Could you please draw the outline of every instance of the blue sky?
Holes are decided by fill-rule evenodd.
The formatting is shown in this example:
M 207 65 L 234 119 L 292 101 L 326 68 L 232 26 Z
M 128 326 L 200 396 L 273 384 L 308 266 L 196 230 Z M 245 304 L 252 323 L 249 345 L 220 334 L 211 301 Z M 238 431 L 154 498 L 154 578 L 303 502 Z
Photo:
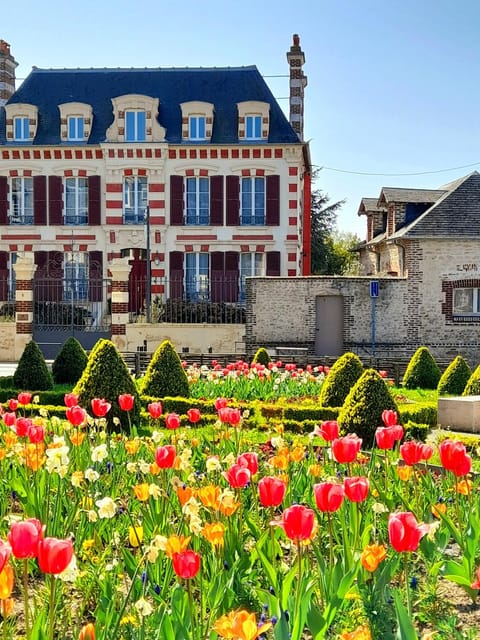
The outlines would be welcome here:
M 0 37 L 10 43 L 12 52 L 19 64 L 16 76 L 23 79 L 34 65 L 42 68 L 87 67 L 238 66 L 256 64 L 263 76 L 286 76 L 266 79 L 285 111 L 288 106 L 288 67 L 285 54 L 292 42 L 292 33 L 299 33 L 306 60 L 304 70 L 308 78 L 305 108 L 305 138 L 310 140 L 312 163 L 322 169 L 314 186 L 328 193 L 332 201 L 348 199 L 338 218 L 338 228 L 365 237 L 365 218 L 356 216 L 361 197 L 378 197 L 382 186 L 436 188 L 480 167 L 480 101 L 479 97 L 480 47 L 480 2 L 476 0 L 267 0 L 183 0 L 179 2 L 156 0 L 84 0 L 78 4 L 61 0 L 18 0 L 1 5 Z

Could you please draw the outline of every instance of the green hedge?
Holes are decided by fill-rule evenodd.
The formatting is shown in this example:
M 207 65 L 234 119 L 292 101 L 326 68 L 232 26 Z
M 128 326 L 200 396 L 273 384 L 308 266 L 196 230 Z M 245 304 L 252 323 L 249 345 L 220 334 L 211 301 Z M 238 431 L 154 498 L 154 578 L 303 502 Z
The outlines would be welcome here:
M 436 427 L 438 423 L 437 416 L 437 407 L 438 406 L 426 403 L 417 403 L 410 405 L 399 405 L 399 422 L 404 425 L 409 421 L 421 424 L 427 424 L 431 427 Z

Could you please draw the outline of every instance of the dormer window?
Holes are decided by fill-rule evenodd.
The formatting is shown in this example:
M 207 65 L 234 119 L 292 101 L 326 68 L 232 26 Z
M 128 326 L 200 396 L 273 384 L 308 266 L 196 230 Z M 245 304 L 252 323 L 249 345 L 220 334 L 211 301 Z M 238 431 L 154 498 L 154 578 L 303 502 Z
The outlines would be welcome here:
M 29 117 L 15 117 L 14 120 L 14 141 L 26 141 L 30 140 L 30 136 Z
M 83 141 L 84 137 L 84 121 L 83 117 L 73 116 L 68 118 L 68 141 Z
M 201 142 L 210 142 L 212 136 L 214 112 L 214 105 L 210 103 L 198 101 L 192 101 L 180 104 L 182 112 L 182 140 L 186 141 Z
M 269 103 L 257 101 L 242 102 L 237 104 L 238 112 L 238 135 L 239 141 L 267 141 L 269 134 L 269 113 L 270 107 Z
M 206 116 L 189 116 L 189 136 L 190 140 L 206 140 Z
M 246 115 L 245 118 L 245 139 L 262 139 L 262 119 L 261 115 Z
M 83 142 L 87 142 L 89 137 L 92 125 L 93 113 L 91 105 L 84 103 L 73 102 L 59 105 L 61 124 L 61 138 L 62 142 L 71 142 L 76 143 Z
M 159 99 L 139 94 L 128 94 L 112 98 L 114 120 L 111 126 L 107 129 L 106 136 L 107 142 L 126 142 L 130 143 L 139 142 L 165 142 L 165 128 L 160 125 L 157 119 L 159 110 Z
M 146 115 L 145 111 L 135 110 L 127 110 L 125 113 L 125 142 L 144 142 L 146 139 Z
M 36 106 L 22 103 L 5 104 L 6 118 L 6 136 L 8 142 L 30 142 L 35 138 L 38 119 L 38 110 Z

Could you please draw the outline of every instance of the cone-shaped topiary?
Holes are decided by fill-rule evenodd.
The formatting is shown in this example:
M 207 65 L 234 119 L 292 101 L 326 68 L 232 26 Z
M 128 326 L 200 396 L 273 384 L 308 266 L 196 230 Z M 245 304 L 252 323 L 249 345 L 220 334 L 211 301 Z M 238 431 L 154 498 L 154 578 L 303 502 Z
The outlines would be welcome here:
M 363 441 L 363 448 L 371 448 L 374 444 L 376 428 L 383 425 L 382 414 L 385 409 L 398 411 L 396 404 L 383 378 L 373 369 L 366 369 L 350 391 L 338 416 L 338 422 L 341 434 L 356 433 Z
M 111 404 L 111 408 L 105 417 L 107 421 L 107 427 L 109 431 L 116 431 L 120 430 L 128 432 L 130 425 L 139 425 L 140 411 L 140 403 L 139 394 L 133 379 L 123 358 L 113 343 L 106 339 L 100 339 L 90 353 L 87 364 L 81 377 L 72 391 L 79 396 L 79 405 L 83 406 L 92 416 L 91 400 L 95 398 L 103 398 Z M 132 410 L 128 413 L 120 409 L 118 402 L 118 395 L 129 394 L 134 397 L 134 405 Z M 120 424 L 115 424 L 117 417 Z
M 53 378 L 48 368 L 44 357 L 37 343 L 32 340 L 26 345 L 13 377 L 13 382 L 16 389 L 21 390 L 29 390 L 33 391 L 42 390 L 49 390 L 53 388 Z
M 256 352 L 252 361 L 253 364 L 261 364 L 267 367 L 271 361 L 271 360 L 270 356 L 268 352 L 264 347 L 260 347 Z
M 437 389 L 439 395 L 461 395 L 463 392 L 472 372 L 470 367 L 464 358 L 459 354 L 450 364 L 441 376 Z
M 341 407 L 350 390 L 360 377 L 364 370 L 363 364 L 358 356 L 350 351 L 339 357 L 331 368 L 322 386 L 320 396 L 320 405 L 326 407 Z
M 64 343 L 61 349 L 57 355 L 52 365 L 52 370 L 53 378 L 56 384 L 68 383 L 74 385 L 80 378 L 87 364 L 88 357 L 86 352 L 78 340 L 73 337 L 69 337 Z
M 441 376 L 441 372 L 436 362 L 427 347 L 422 346 L 414 353 L 408 365 L 403 378 L 403 385 L 405 388 L 412 389 L 420 388 L 425 389 L 436 389 L 438 385 Z
M 168 396 L 175 397 L 189 397 L 190 393 L 188 379 L 186 373 L 183 368 L 181 361 L 173 345 L 169 340 L 165 340 L 159 346 L 155 352 L 147 368 L 144 378 L 142 390 L 142 395 L 151 396 L 161 398 Z
M 480 395 L 480 364 L 473 372 L 467 382 L 464 390 L 462 394 L 464 396 Z

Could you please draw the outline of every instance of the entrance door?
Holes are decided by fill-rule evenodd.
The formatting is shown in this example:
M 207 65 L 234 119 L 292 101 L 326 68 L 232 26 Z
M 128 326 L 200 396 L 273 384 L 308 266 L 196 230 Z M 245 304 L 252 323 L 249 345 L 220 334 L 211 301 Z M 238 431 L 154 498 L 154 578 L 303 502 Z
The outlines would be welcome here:
M 317 356 L 337 356 L 342 355 L 344 350 L 343 333 L 344 322 L 343 301 L 343 297 L 335 295 L 325 295 L 316 297 L 316 325 L 315 352 Z
M 133 257 L 129 262 L 131 265 L 131 270 L 129 276 L 129 312 L 136 315 L 140 315 L 145 312 L 146 292 L 146 261 L 141 249 L 135 249 L 132 251 Z

